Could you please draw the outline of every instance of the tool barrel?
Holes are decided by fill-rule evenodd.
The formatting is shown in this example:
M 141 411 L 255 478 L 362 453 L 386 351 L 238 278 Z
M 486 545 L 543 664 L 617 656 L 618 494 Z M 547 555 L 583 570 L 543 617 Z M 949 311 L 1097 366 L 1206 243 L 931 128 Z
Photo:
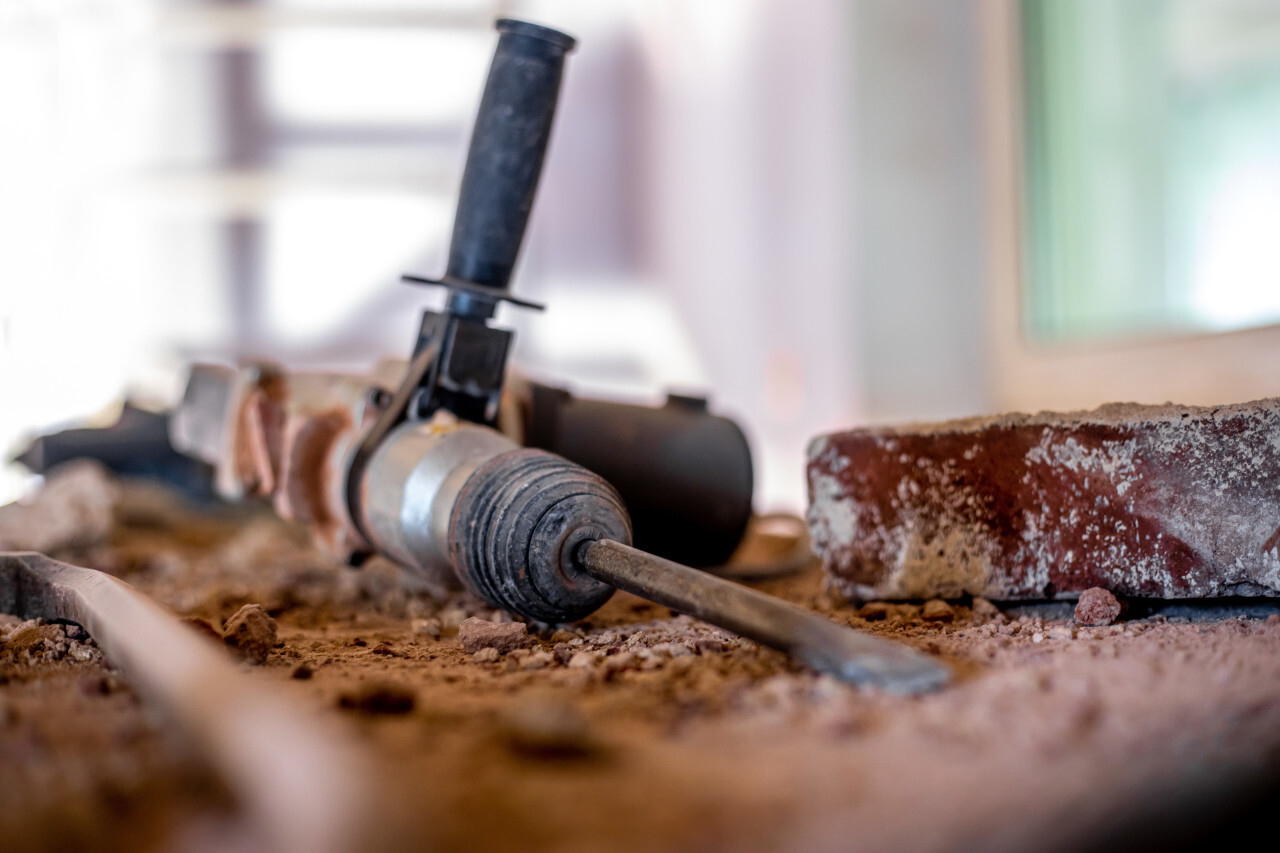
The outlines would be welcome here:
M 582 571 L 575 562 L 576 549 L 584 542 L 604 538 L 630 543 L 631 525 L 620 496 L 605 480 L 572 462 L 541 450 L 519 449 L 490 458 L 474 471 L 460 489 L 449 520 L 448 551 L 460 579 L 472 592 L 490 604 L 539 621 L 554 623 L 578 620 L 598 609 L 612 594 L 614 588 Z
M 449 279 L 506 291 L 514 268 L 540 175 L 558 98 L 565 55 L 575 46 L 575 40 L 563 32 L 522 21 L 500 19 L 495 23 L 500 35 L 475 123 L 464 171 L 446 272 Z M 453 291 L 450 309 L 466 315 L 492 316 L 493 304 L 465 291 Z

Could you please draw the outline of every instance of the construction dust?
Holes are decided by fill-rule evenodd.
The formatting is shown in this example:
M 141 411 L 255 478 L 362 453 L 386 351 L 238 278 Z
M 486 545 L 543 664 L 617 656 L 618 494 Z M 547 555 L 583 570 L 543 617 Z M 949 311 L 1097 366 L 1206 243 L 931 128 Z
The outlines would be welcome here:
M 241 509 L 198 512 L 151 488 L 111 484 L 112 524 L 43 543 L 60 559 L 112 572 L 217 637 L 245 634 L 260 665 L 242 664 L 245 677 L 273 685 L 354 729 L 394 793 L 383 806 L 397 814 L 404 848 L 591 851 L 606 850 L 1069 850 L 1168 840 L 1175 847 L 1229 827 L 1254 790 L 1268 790 L 1280 761 L 1280 616 L 1260 611 L 1132 611 L 1126 621 L 1094 627 L 1076 621 L 1070 604 L 1006 611 L 983 599 L 855 603 L 825 588 L 819 566 L 760 587 L 836 620 L 936 655 L 957 673 L 954 685 L 928 696 L 905 697 L 851 688 L 722 630 L 622 593 L 585 621 L 559 626 L 521 623 L 460 592 L 428 586 L 382 560 L 356 571 L 333 563 L 311 548 L 302 532 L 266 514 Z M 133 696 L 126 673 L 114 671 L 79 627 L 0 620 L 0 841 L 5 850 L 197 848 L 228 805 L 225 792 L 199 757 Z

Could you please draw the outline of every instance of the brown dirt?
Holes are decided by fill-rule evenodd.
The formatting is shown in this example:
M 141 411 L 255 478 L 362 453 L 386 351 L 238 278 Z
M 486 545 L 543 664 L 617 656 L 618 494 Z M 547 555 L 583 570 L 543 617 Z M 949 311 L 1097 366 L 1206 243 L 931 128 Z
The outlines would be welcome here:
M 1241 794 L 1222 780 L 1252 780 L 1280 766 L 1280 617 L 1197 620 L 1151 616 L 1101 628 L 1075 626 L 1069 606 L 1047 617 L 1002 613 L 983 600 L 951 602 L 951 622 L 913 602 L 857 606 L 825 591 L 817 567 L 761 587 L 847 623 L 937 654 L 955 668 L 957 684 L 929 697 L 898 697 L 852 689 L 796 666 L 781 655 L 622 593 L 589 619 L 566 627 L 530 625 L 528 646 L 497 654 L 465 651 L 456 633 L 466 618 L 507 619 L 460 593 L 439 597 L 386 562 L 356 572 L 329 563 L 295 529 L 256 513 L 195 514 L 127 489 L 108 539 L 57 556 L 113 571 L 183 615 L 220 625 L 246 603 L 260 603 L 279 623 L 278 641 L 261 667 L 245 667 L 245 677 L 271 683 L 346 721 L 375 755 L 395 795 L 383 805 L 402 819 L 405 846 L 497 850 L 998 850 L 1094 848 L 1221 811 L 1215 796 Z M 225 797 L 203 768 L 100 662 L 6 652 L 0 644 L 0 845 L 7 850 L 100 846 L 103 839 L 131 849 L 169 849 L 225 808 Z M 1170 804 L 1174 821 L 1146 820 L 1154 804 Z

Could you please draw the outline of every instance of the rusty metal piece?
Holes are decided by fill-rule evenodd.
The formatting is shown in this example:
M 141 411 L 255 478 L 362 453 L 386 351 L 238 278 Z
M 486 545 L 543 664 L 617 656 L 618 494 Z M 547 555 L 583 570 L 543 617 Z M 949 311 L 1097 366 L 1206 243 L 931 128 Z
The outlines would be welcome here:
M 314 717 L 274 689 L 239 672 L 225 652 L 123 581 L 99 571 L 64 564 L 37 553 L 0 551 L 0 611 L 28 618 L 74 621 L 84 627 L 142 697 L 179 726 L 224 778 L 242 809 L 249 849 L 300 853 L 354 851 L 368 843 L 368 832 L 374 825 L 373 773 L 345 732 Z

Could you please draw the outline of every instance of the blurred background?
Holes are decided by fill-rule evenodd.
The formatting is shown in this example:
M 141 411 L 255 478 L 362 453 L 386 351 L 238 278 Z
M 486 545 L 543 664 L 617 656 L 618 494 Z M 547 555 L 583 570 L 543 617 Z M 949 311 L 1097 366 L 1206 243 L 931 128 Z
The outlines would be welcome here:
M 0 0 L 0 449 L 11 455 L 34 433 L 95 418 L 109 423 L 123 395 L 160 407 L 177 398 L 188 360 L 268 357 L 296 367 L 358 369 L 410 350 L 421 307 L 441 304 L 441 295 L 398 282 L 400 273 L 441 274 L 468 135 L 502 16 L 525 17 L 575 34 L 556 127 L 514 290 L 549 306 L 544 315 L 502 307 L 498 323 L 517 329 L 515 365 L 536 378 L 589 394 L 656 403 L 668 390 L 710 393 L 713 410 L 741 421 L 756 452 L 758 509 L 801 508 L 804 446 L 815 433 L 866 423 L 943 418 L 1016 408 L 1093 406 L 1111 399 L 1213 403 L 1277 393 L 1280 356 L 1280 52 L 1280 0 L 617 0 Z M 0 475 L 0 502 L 31 485 L 19 467 Z

